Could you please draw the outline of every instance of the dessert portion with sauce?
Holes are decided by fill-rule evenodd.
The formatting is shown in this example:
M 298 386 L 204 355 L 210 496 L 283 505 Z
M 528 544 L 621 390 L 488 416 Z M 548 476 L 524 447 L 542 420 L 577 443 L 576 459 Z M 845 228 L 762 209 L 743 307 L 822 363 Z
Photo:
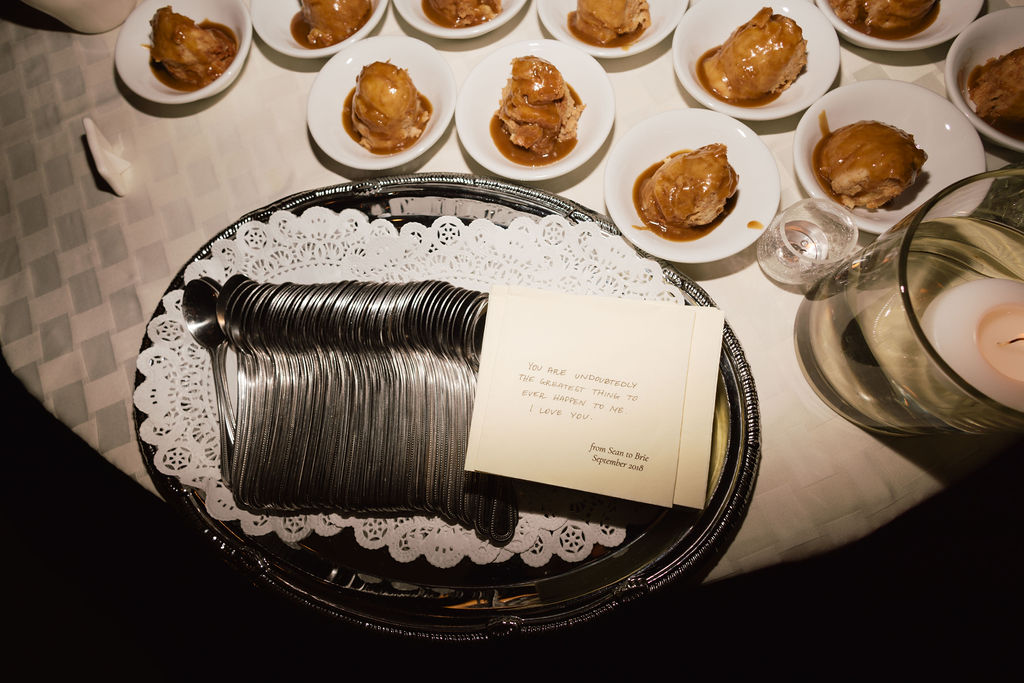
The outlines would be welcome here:
M 807 44 L 800 26 L 790 18 L 773 12 L 772 8 L 764 7 L 749 21 L 737 28 L 724 43 L 704 54 L 697 65 L 698 77 L 706 89 L 722 101 L 743 106 L 755 106 L 769 102 L 790 86 L 802 72 L 807 63 Z
M 517 163 L 533 166 L 548 164 L 567 154 L 576 145 L 578 122 L 585 106 L 553 64 L 536 56 L 516 57 L 511 64 L 511 75 L 503 89 L 499 106 L 491 125 L 492 138 L 506 157 Z
M 576 10 L 569 13 L 567 21 L 570 32 L 584 42 L 598 46 L 623 46 L 633 42 L 651 25 L 651 16 L 647 0 L 578 0 Z
M 457 28 L 473 26 L 489 21 L 498 15 L 502 9 L 501 0 L 423 0 L 423 11 L 431 21 L 447 28 Z
M 967 89 L 977 115 L 998 130 L 1017 139 L 1024 139 L 1024 45 L 974 68 L 968 76 Z
M 831 196 L 848 208 L 863 207 L 871 210 L 881 207 L 900 195 L 916 181 L 919 172 L 927 159 L 927 154 L 916 145 L 912 135 L 894 126 L 876 121 L 859 121 L 826 134 L 814 149 L 813 165 L 818 181 Z
M 634 188 L 634 204 L 646 228 L 667 238 L 681 241 L 695 239 L 708 233 L 727 212 L 727 203 L 737 193 L 739 176 L 728 161 L 726 144 L 712 143 L 696 150 L 678 152 L 655 164 L 637 178 Z
M 228 27 L 206 21 L 197 24 L 189 17 L 174 12 L 170 5 L 157 10 L 150 22 L 152 33 L 152 44 L 150 48 L 151 65 L 154 73 L 164 84 L 179 90 L 192 91 L 210 84 L 224 73 L 236 56 L 238 47 L 237 39 Z
M 292 20 L 291 31 L 294 39 L 305 47 L 312 49 L 322 48 L 337 44 L 354 34 L 368 21 L 373 11 L 373 6 L 370 0 L 301 0 L 301 9 Z
M 925 29 L 933 22 L 939 11 L 939 0 L 829 0 L 830 5 L 835 13 L 842 21 L 856 30 L 867 35 L 885 39 L 897 39 L 909 37 Z
M 406 148 L 415 143 L 422 134 L 432 112 L 431 104 L 416 88 L 406 70 L 387 62 L 377 61 L 364 67 L 357 78 L 357 82 L 345 105 L 342 117 L 349 134 L 363 147 L 376 154 L 390 154 Z

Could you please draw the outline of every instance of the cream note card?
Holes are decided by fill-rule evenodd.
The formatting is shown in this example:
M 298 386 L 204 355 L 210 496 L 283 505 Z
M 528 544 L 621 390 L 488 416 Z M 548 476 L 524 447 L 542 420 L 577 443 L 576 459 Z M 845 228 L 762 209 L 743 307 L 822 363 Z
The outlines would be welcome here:
M 477 389 L 466 460 L 468 469 L 665 506 L 679 505 L 701 508 L 705 502 L 716 389 L 724 318 L 719 310 L 672 303 L 565 294 L 519 287 L 497 286 L 490 291 Z

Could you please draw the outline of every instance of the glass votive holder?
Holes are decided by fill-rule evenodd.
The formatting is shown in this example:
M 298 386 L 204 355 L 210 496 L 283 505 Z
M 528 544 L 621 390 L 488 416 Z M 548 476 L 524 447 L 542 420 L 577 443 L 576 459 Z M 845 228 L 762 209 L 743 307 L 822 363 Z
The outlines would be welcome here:
M 1024 163 L 964 178 L 938 192 L 878 238 L 843 261 L 806 292 L 794 319 L 796 358 L 808 383 L 825 403 L 850 422 L 875 432 L 897 436 L 955 432 L 973 434 L 1024 434 Z
M 759 265 L 768 276 L 782 284 L 810 286 L 853 252 L 857 246 L 858 230 L 851 213 L 835 203 L 815 198 L 799 200 L 778 214 L 758 240 L 756 247 Z

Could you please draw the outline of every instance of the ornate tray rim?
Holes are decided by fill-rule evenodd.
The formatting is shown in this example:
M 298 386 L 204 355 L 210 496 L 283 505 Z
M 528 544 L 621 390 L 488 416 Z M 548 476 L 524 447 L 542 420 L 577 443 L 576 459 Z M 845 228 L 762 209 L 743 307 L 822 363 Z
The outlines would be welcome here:
M 133 407 L 136 436 L 147 472 L 161 496 L 194 524 L 226 562 L 262 586 L 319 612 L 351 624 L 386 633 L 437 640 L 487 640 L 516 634 L 548 632 L 588 621 L 681 579 L 698 583 L 712 569 L 738 531 L 751 501 L 760 463 L 760 413 L 754 380 L 738 340 L 726 321 L 720 371 L 736 405 L 728 406 L 731 417 L 725 462 L 713 495 L 695 523 L 663 554 L 616 583 L 578 598 L 561 602 L 555 611 L 505 613 L 451 623 L 432 615 L 422 615 L 414 624 L 408 615 L 394 615 L 357 601 L 344 604 L 302 589 L 302 569 L 285 566 L 264 548 L 259 548 L 234 524 L 211 518 L 197 491 L 158 471 L 154 464 L 155 448 L 141 438 L 139 429 L 148 415 Z M 184 264 L 168 285 L 165 294 L 183 287 L 186 266 L 209 256 L 213 242 L 233 235 L 246 221 L 264 221 L 276 211 L 292 211 L 348 201 L 382 199 L 402 193 L 461 192 L 460 199 L 482 199 L 537 216 L 539 206 L 572 222 L 592 222 L 609 234 L 622 235 L 608 217 L 555 194 L 493 178 L 451 173 L 421 173 L 348 182 L 296 193 L 245 214 L 211 239 Z M 681 290 L 694 305 L 716 306 L 702 287 L 666 262 L 632 246 L 642 257 L 658 262 L 667 281 Z M 144 377 L 137 371 L 134 385 L 138 386 Z M 144 336 L 140 352 L 152 343 Z M 163 310 L 160 303 L 153 315 Z

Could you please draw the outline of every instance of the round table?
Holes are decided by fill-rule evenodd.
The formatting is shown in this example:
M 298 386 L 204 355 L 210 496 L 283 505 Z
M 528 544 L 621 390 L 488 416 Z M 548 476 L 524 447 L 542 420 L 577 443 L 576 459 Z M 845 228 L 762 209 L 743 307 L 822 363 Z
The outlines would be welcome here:
M 257 37 L 238 81 L 213 99 L 177 106 L 154 105 L 135 96 L 115 76 L 113 53 L 118 30 L 90 36 L 72 32 L 38 14 L 11 10 L 11 19 L 0 22 L 0 116 L 3 184 L 0 196 L 0 339 L 5 362 L 48 410 L 118 468 L 154 492 L 140 455 L 132 418 L 136 358 L 147 321 L 174 274 L 206 242 L 241 215 L 292 193 L 380 174 L 339 167 L 316 147 L 306 127 L 306 95 L 324 60 L 303 60 L 279 55 Z M 791 328 L 801 294 L 779 287 L 763 275 L 752 247 L 712 264 L 678 264 L 679 270 L 698 282 L 724 312 L 745 351 L 757 384 L 762 424 L 762 461 L 755 493 L 743 525 L 708 581 L 819 554 L 867 535 L 1019 441 L 1019 437 L 952 436 L 887 438 L 864 432 L 827 408 L 805 381 L 795 358 Z M 602 61 L 615 91 L 615 124 L 610 138 L 589 162 L 564 176 L 533 185 L 604 213 L 603 177 L 609 146 L 641 120 L 658 111 L 701 106 L 683 90 L 674 73 L 668 38 L 646 53 Z M 877 52 L 841 41 L 840 85 L 879 77 L 912 82 L 944 96 L 943 62 L 949 43 L 914 52 Z M 460 85 L 476 63 L 498 44 L 549 36 L 541 27 L 535 1 L 496 32 L 468 40 L 439 40 L 418 33 L 391 8 L 372 35 L 412 35 L 432 45 L 448 60 Z M 794 175 L 791 151 L 799 113 L 777 121 L 746 121 L 768 146 L 780 170 L 783 207 L 804 197 Z M 83 118 L 90 117 L 133 166 L 127 194 L 118 197 L 99 176 L 85 144 Z M 387 174 L 444 171 L 489 175 L 463 150 L 453 124 L 425 155 Z M 988 169 L 1020 161 L 1022 155 L 985 143 Z M 990 0 L 986 12 L 1023 3 L 1019 0 Z M 863 233 L 862 245 L 876 236 Z

